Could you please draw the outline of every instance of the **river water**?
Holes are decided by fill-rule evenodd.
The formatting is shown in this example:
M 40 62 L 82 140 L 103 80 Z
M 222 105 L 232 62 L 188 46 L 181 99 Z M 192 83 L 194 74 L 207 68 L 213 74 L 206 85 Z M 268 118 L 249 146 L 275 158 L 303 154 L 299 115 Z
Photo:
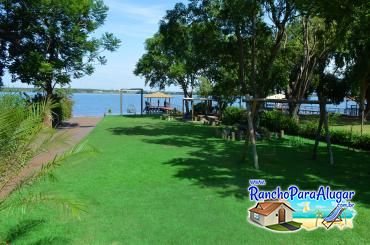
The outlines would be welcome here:
M 120 95 L 111 93 L 75 93 L 71 96 L 74 102 L 73 113 L 73 117 L 92 116 L 102 116 L 110 111 L 112 115 L 113 114 L 120 114 Z M 140 94 L 123 94 L 123 109 L 122 107 L 123 114 L 130 114 L 127 112 L 136 112 L 136 114 L 140 114 L 141 97 Z M 329 111 L 334 112 L 344 113 L 345 108 L 355 107 L 356 103 L 352 101 L 345 101 L 338 105 L 328 105 L 327 107 Z M 182 103 L 183 95 L 173 95 L 173 98 L 171 98 L 171 106 L 180 111 L 182 110 Z M 300 110 L 307 110 L 318 111 L 318 105 L 302 105 Z M 152 105 L 158 105 L 158 99 L 152 99 Z M 159 102 L 162 107 L 164 104 L 164 100 L 162 98 Z M 239 101 L 235 101 L 234 106 L 239 106 Z M 28 94 L 32 96 L 33 92 Z M 310 99 L 318 99 L 313 97 Z M 145 101 L 143 106 L 145 107 Z M 242 103 L 243 106 L 246 103 Z M 144 97 L 144 101 L 146 100 Z

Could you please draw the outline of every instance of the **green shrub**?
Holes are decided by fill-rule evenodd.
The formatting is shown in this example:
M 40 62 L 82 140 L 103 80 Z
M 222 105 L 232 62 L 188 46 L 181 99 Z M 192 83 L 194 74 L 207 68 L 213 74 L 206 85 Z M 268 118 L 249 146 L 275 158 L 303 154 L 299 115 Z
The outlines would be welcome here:
M 271 133 L 268 129 L 264 127 L 260 127 L 258 130 L 258 131 L 261 135 L 263 139 L 270 139 L 271 137 Z
M 34 153 L 34 147 L 37 145 L 32 145 L 35 141 L 36 137 L 43 127 L 43 121 L 46 113 L 49 109 L 49 104 L 44 101 L 38 103 L 30 104 L 19 95 L 15 94 L 6 94 L 4 95 L 0 95 L 0 184 L 3 184 L 4 178 L 7 175 L 12 175 L 18 171 L 30 158 Z
M 203 115 L 206 114 L 207 110 L 207 103 L 205 102 L 201 102 L 194 105 L 194 112 L 196 115 L 203 114 Z
M 53 95 L 52 100 L 53 105 L 51 108 L 53 120 L 53 124 L 54 126 L 65 120 L 66 120 L 72 117 L 73 101 L 71 98 L 71 96 L 64 93 L 57 93 Z M 42 94 L 38 93 L 31 99 L 29 99 L 31 103 L 38 103 L 44 101 L 45 101 L 45 96 Z
M 57 109 L 57 114 L 60 120 L 66 120 L 71 118 L 72 116 L 73 105 L 74 103 L 72 99 L 72 90 L 69 88 L 64 88 L 62 89 L 56 89 L 55 94 L 53 99 L 54 99 L 57 108 L 59 107 L 58 111 Z
M 74 103 L 72 99 L 70 98 L 62 98 L 59 102 L 62 111 L 61 116 L 62 114 L 62 120 L 66 120 L 71 118 L 72 116 L 73 105 Z
M 297 134 L 299 130 L 299 126 L 297 122 L 292 118 L 277 111 L 266 111 L 268 112 L 263 112 L 260 116 L 260 126 L 266 127 L 268 129 L 276 132 L 282 130 L 289 134 Z
M 72 115 L 73 101 L 69 98 L 63 98 L 55 97 L 54 99 L 54 103 L 55 103 L 52 109 L 53 118 L 54 124 L 59 123 L 62 121 L 68 120 L 68 119 L 72 117 Z
M 237 107 L 235 107 L 231 106 L 226 108 L 223 113 L 223 118 L 222 120 L 223 124 L 228 125 L 241 124 L 246 123 L 246 119 L 245 112 L 244 110 Z
M 303 124 L 299 124 L 293 119 L 288 116 L 281 113 L 277 111 L 269 111 L 267 112 L 263 112 L 260 117 L 260 128 L 264 127 L 271 131 L 278 132 L 276 131 L 284 130 L 287 134 L 294 135 L 299 135 L 299 136 L 314 140 L 316 137 L 316 133 L 318 126 L 318 122 L 310 122 Z M 366 150 L 370 151 L 370 135 L 365 135 L 351 134 L 350 131 L 330 129 L 330 133 L 331 143 L 349 147 L 353 148 Z M 321 132 L 320 139 L 321 141 L 325 141 L 325 133 L 324 128 Z

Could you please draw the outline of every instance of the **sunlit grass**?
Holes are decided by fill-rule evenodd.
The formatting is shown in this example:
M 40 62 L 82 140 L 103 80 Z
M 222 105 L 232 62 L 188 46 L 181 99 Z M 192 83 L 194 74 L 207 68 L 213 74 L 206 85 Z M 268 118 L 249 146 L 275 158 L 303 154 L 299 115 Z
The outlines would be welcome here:
M 242 162 L 240 159 L 243 142 L 229 142 L 217 137 L 213 127 L 181 122 L 160 120 L 156 118 L 124 117 L 106 117 L 87 138 L 90 144 L 99 150 L 95 157 L 78 156 L 74 159 L 65 161 L 54 173 L 59 181 L 55 183 L 41 182 L 34 185 L 28 191 L 51 191 L 83 201 L 87 207 L 87 213 L 79 220 L 63 218 L 57 208 L 36 209 L 24 215 L 13 216 L 9 214 L 0 220 L 0 236 L 16 229 L 15 225 L 23 222 L 27 224 L 42 219 L 37 226 L 30 226 L 30 230 L 16 241 L 21 244 L 27 244 L 43 241 L 51 241 L 55 243 L 88 244 L 241 244 L 279 243 L 293 244 L 316 243 L 322 244 L 345 243 L 354 243 L 363 244 L 367 242 L 370 210 L 370 195 L 368 189 L 370 154 L 366 152 L 349 151 L 342 147 L 334 147 L 335 166 L 329 166 L 325 144 L 320 144 L 318 161 L 311 160 L 312 141 L 298 138 L 259 143 L 257 147 L 259 154 L 260 170 L 254 170 L 252 161 Z M 247 209 L 255 204 L 248 200 L 248 179 L 264 178 L 267 182 L 266 189 L 274 189 L 278 185 L 284 188 L 294 183 L 303 189 L 316 189 L 319 185 L 330 184 L 333 189 L 353 189 L 357 192 L 355 198 L 357 215 L 354 221 L 354 228 L 341 231 L 337 229 L 326 230 L 320 229 L 310 232 L 303 230 L 289 234 L 281 234 L 260 228 L 247 222 Z

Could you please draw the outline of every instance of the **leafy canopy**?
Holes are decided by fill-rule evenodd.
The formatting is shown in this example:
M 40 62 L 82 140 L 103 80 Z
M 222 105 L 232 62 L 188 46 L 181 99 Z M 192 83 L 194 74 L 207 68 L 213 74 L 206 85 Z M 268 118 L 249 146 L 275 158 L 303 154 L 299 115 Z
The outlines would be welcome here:
M 0 3 L 0 28 L 4 34 L 12 34 L 12 38 L 2 39 L 1 47 L 8 50 L 2 53 L 8 57 L 0 57 L 0 63 L 4 64 L 4 58 L 6 58 L 6 64 L 12 76 L 12 81 L 19 80 L 24 83 L 31 84 L 43 88 L 50 96 L 56 84 L 63 86 L 70 83 L 72 78 L 80 78 L 85 75 L 93 74 L 95 64 L 106 64 L 106 58 L 102 55 L 102 51 L 114 51 L 120 46 L 120 41 L 111 33 L 104 33 L 101 38 L 90 37 L 96 30 L 103 25 L 107 15 L 108 7 L 100 0 L 83 0 L 79 1 L 71 0 L 15 0 L 13 1 L 5 1 Z

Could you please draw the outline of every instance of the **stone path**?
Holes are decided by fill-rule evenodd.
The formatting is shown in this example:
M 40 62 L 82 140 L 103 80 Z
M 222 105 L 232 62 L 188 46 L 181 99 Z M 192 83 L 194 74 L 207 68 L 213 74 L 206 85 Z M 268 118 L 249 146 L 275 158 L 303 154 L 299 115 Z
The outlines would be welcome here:
M 40 169 L 45 164 L 54 159 L 55 156 L 61 154 L 66 151 L 70 149 L 78 143 L 87 135 L 88 135 L 101 119 L 97 117 L 80 117 L 78 118 L 73 118 L 63 123 L 57 130 L 56 137 L 60 136 L 63 140 L 63 144 L 59 143 L 52 144 L 46 151 L 39 154 L 30 160 L 30 161 L 20 172 L 20 173 L 9 181 L 7 183 L 0 191 L 0 200 L 6 197 L 17 185 L 21 183 L 24 178 L 28 177 Z

